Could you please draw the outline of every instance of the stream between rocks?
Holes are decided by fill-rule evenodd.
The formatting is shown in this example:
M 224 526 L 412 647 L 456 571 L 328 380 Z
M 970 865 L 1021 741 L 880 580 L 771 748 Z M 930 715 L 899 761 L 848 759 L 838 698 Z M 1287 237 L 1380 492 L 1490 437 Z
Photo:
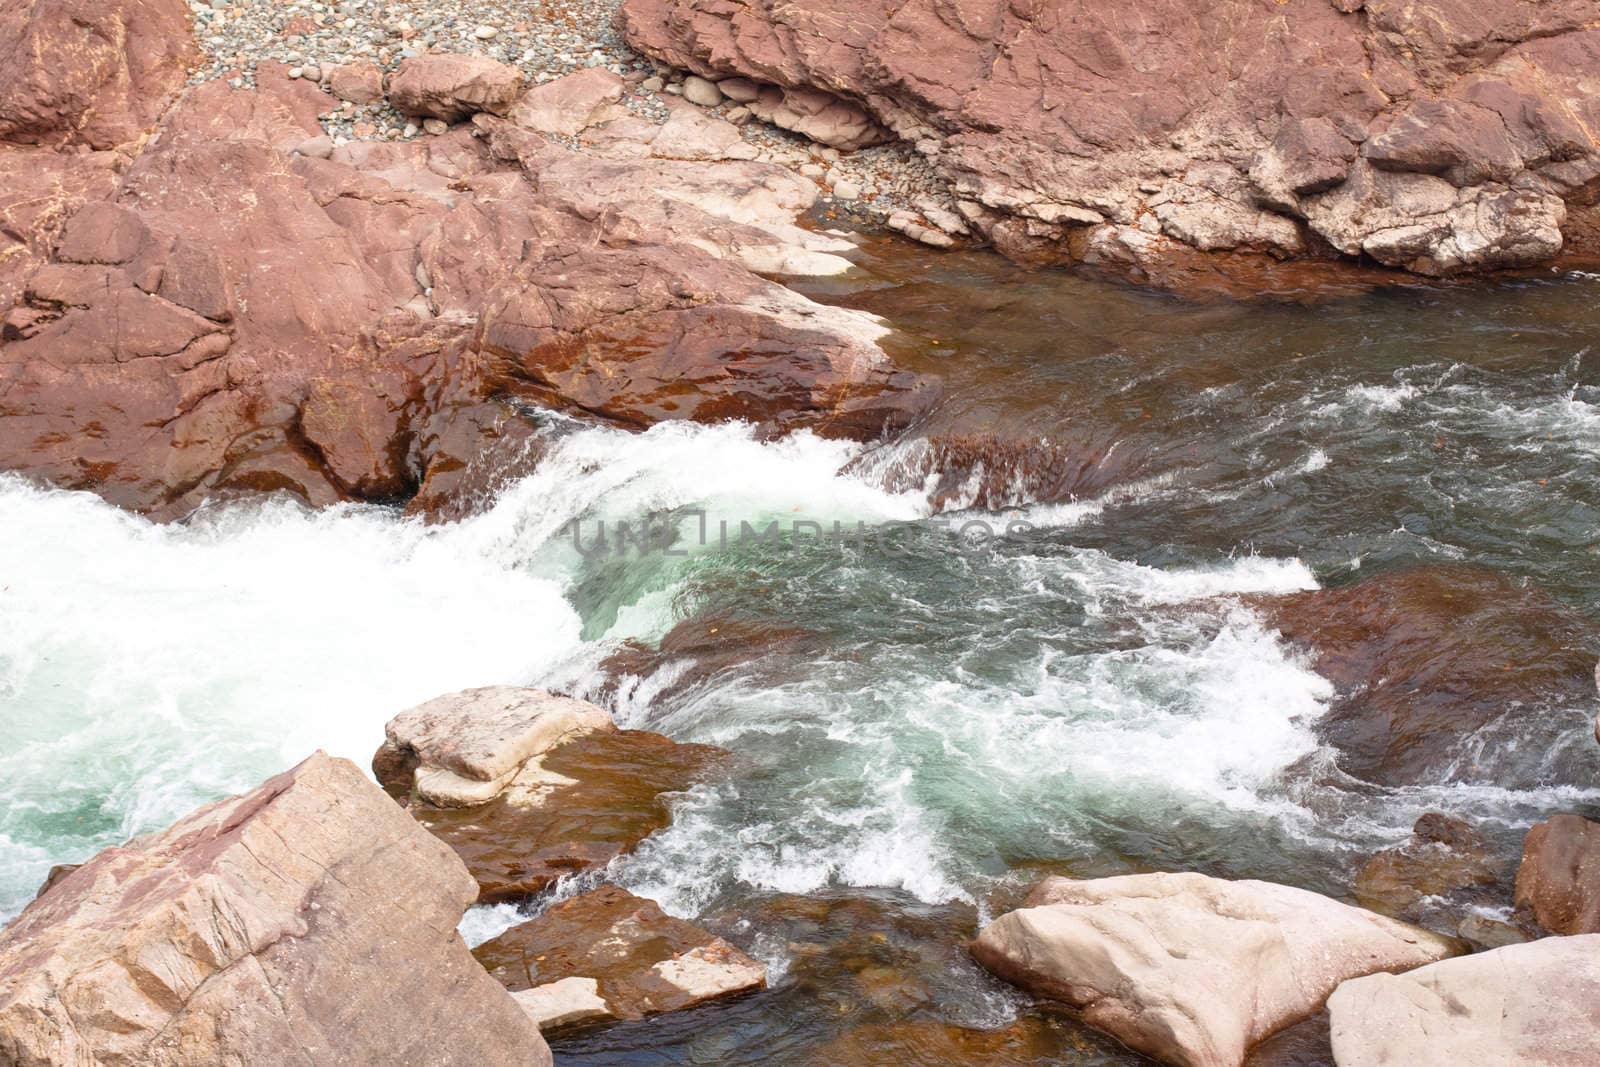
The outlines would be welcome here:
M 553 1040 L 558 1064 L 1136 1063 L 1111 1040 L 1038 1008 L 970 963 L 962 942 L 1045 872 L 1092 876 L 1159 869 L 1276 880 L 1345 899 L 1365 858 L 1404 839 L 1424 811 L 1469 818 L 1489 840 L 1505 890 L 1526 827 L 1558 811 L 1600 812 L 1600 750 L 1593 741 L 1592 620 L 1600 604 L 1600 277 L 1585 274 L 1385 292 L 1327 302 L 1191 303 L 1060 272 L 1024 274 L 988 253 L 934 254 L 865 238 L 857 272 L 794 285 L 814 299 L 875 312 L 896 326 L 895 362 L 943 382 L 943 400 L 905 434 L 867 447 L 800 434 L 768 440 L 741 424 L 665 423 L 638 434 L 545 416 L 549 453 L 481 515 L 434 527 L 370 505 L 310 510 L 279 499 L 209 508 L 181 525 L 155 525 L 96 499 L 0 479 L 0 919 L 20 911 L 49 869 L 168 823 L 201 802 L 246 789 L 318 747 L 365 762 L 394 712 L 443 692 L 488 684 L 536 684 L 604 703 L 622 725 L 732 749 L 732 770 L 676 799 L 673 823 L 611 866 L 610 879 L 720 933 L 768 963 L 771 989 L 748 998 Z M 1360 707 L 1423 717 L 1401 752 L 1362 749 Z M 1255 1063 L 1320 1063 L 1315 1020 L 1257 1050 Z M 1375 611 L 1405 624 L 1319 661 L 1304 636 L 1361 629 Z M 470 913 L 464 932 L 479 941 L 519 918 L 508 906 Z M 1482 678 L 1480 707 L 1450 689 L 1461 677 Z

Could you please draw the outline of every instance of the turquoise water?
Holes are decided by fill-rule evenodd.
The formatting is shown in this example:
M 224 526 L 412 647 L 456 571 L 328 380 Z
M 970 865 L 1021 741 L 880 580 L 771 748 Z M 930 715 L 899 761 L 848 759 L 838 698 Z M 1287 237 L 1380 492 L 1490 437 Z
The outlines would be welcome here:
M 1366 854 L 1403 838 L 1420 812 L 1439 808 L 1480 820 L 1507 856 L 1532 820 L 1600 802 L 1590 700 L 1534 709 L 1490 772 L 1383 787 L 1341 779 L 1315 728 L 1336 693 L 1249 605 L 1248 598 L 1349 583 L 1394 567 L 1484 565 L 1544 591 L 1580 619 L 1600 609 L 1600 354 L 1600 280 L 1581 276 L 1468 289 L 1381 294 L 1325 306 L 1194 306 L 1055 273 L 1018 277 L 985 256 L 868 258 L 866 272 L 816 294 L 888 314 L 904 332 L 899 358 L 944 380 L 946 401 L 904 439 L 865 447 L 801 436 L 764 442 L 745 426 L 661 426 L 643 435 L 557 422 L 550 459 L 482 517 L 431 529 L 377 507 L 308 512 L 284 501 L 233 506 L 163 529 L 88 498 L 0 478 L 0 840 L 0 916 L 20 909 L 50 867 L 166 824 L 201 801 L 245 788 L 319 747 L 365 762 L 394 712 L 444 691 L 492 683 L 544 684 L 606 700 L 623 723 L 739 752 L 735 773 L 680 799 L 674 822 L 610 874 L 677 913 L 722 924 L 778 894 L 883 893 L 892 912 L 938 907 L 976 923 L 1046 869 L 1092 873 L 1177 868 L 1276 879 L 1339 895 Z M 974 971 L 946 961 L 947 994 L 897 1015 L 872 1008 L 823 1025 L 816 995 L 794 979 L 739 1005 L 583 1037 L 558 1048 L 567 1063 L 751 1063 L 780 1034 L 795 1063 L 851 1029 L 886 1019 L 968 1027 L 1034 1026 L 1062 1062 L 1118 1061 L 1119 1053 L 1031 1010 Z M 671 661 L 618 687 L 600 666 L 625 639 L 651 644 L 684 618 L 734 618 L 761 632 L 798 634 L 703 674 Z M 996 446 L 978 463 L 925 442 L 969 434 L 1057 449 L 1082 461 L 1054 482 Z M 673 552 L 586 555 L 596 528 L 651 518 L 681 531 Z M 729 931 L 783 974 L 797 974 L 784 937 L 753 922 Z M 780 523 L 779 540 L 698 543 L 702 515 L 711 530 Z M 815 537 L 836 522 L 882 539 L 866 545 Z

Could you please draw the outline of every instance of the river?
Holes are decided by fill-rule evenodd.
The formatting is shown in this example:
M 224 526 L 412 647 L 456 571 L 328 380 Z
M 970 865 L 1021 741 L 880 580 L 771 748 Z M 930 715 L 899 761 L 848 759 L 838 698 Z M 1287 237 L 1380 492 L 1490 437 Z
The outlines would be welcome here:
M 1600 810 L 1592 699 L 1526 708 L 1460 768 L 1400 785 L 1351 780 L 1315 729 L 1337 693 L 1260 615 L 1260 597 L 1347 584 L 1412 567 L 1487 568 L 1584 620 L 1600 612 L 1600 278 L 1580 274 L 1312 301 L 1195 304 L 1056 271 L 1025 275 L 987 253 L 908 254 L 868 241 L 858 273 L 805 286 L 813 297 L 878 312 L 899 328 L 895 359 L 942 381 L 945 399 L 902 439 L 865 446 L 804 435 L 765 441 L 744 425 L 663 424 L 641 435 L 542 415 L 555 442 L 543 464 L 478 517 L 433 528 L 381 508 L 345 506 L 314 513 L 282 500 L 210 508 L 182 525 L 156 526 L 96 500 L 0 476 L 0 890 L 0 918 L 21 909 L 50 868 L 171 822 L 199 802 L 245 789 L 318 747 L 365 763 L 394 712 L 447 690 L 497 683 L 545 685 L 607 701 L 622 724 L 734 749 L 734 771 L 680 798 L 673 823 L 610 872 L 625 887 L 726 932 L 772 967 L 774 989 L 753 998 L 556 1042 L 557 1063 L 1136 1062 L 1105 1039 L 1034 1008 L 966 963 L 958 942 L 1044 871 L 1090 875 L 1159 869 L 1272 879 L 1343 897 L 1362 858 L 1405 838 L 1418 814 L 1435 809 L 1476 820 L 1510 864 L 1526 826 L 1557 810 Z M 746 651 L 697 672 L 676 661 L 619 681 L 601 666 L 625 641 L 651 645 L 684 619 L 709 631 L 731 626 Z M 648 518 L 672 542 L 616 543 Z M 468 917 L 474 937 L 510 920 L 503 910 Z

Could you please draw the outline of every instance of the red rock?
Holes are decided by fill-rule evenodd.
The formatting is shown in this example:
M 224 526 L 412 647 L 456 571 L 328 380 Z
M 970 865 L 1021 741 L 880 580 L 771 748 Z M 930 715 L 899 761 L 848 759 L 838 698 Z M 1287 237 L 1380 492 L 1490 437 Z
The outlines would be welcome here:
M 1533 827 L 1524 840 L 1522 860 L 1516 877 L 1515 900 L 1518 908 L 1527 912 L 1541 927 L 1555 934 L 1572 935 L 1600 932 L 1600 824 L 1574 815 L 1563 813 Z
M 0 142 L 58 145 L 86 145 L 95 149 L 108 149 L 136 139 L 151 126 L 181 88 L 188 68 L 200 59 L 191 36 L 187 6 L 180 0 L 13 0 L 0 8 Z
M 738 75 L 770 86 L 769 111 L 802 92 L 863 113 L 904 138 L 936 147 L 932 162 L 975 209 L 974 223 L 1001 251 L 1024 262 L 1073 257 L 1111 238 L 1100 227 L 1162 234 L 1172 243 L 1148 248 L 1153 258 L 1195 249 L 1297 258 L 1325 245 L 1426 275 L 1511 267 L 1547 260 L 1561 251 L 1567 206 L 1591 204 L 1600 174 L 1600 148 L 1580 131 L 1595 129 L 1600 110 L 1586 80 L 1600 61 L 1597 0 L 1446 2 L 1426 7 L 1390 2 L 1209 0 L 1201 5 L 1149 0 L 1111 7 L 1083 0 L 1041 5 L 972 0 L 956 11 L 941 0 L 840 4 L 838 0 L 626 0 L 620 17 L 628 43 L 649 55 L 715 80 Z M 1167 273 L 1145 265 L 1146 279 L 1160 285 Z
M 374 62 L 364 61 L 335 66 L 327 72 L 326 83 L 330 91 L 339 99 L 360 105 L 376 102 L 383 97 L 383 75 L 381 69 Z
M 1358 872 L 1352 889 L 1356 901 L 1363 906 L 1394 917 L 1415 918 L 1411 910 L 1424 898 L 1495 883 L 1498 876 L 1485 842 L 1467 822 L 1428 812 L 1418 819 L 1411 839 L 1399 846 L 1375 853 Z
M 654 902 L 639 898 L 618 887 L 609 885 L 551 906 L 541 917 L 513 928 L 474 950 L 475 957 L 509 989 L 521 997 L 561 981 L 589 979 L 611 1018 L 628 1019 L 689 1007 L 718 997 L 757 990 L 765 987 L 765 967 L 726 941 L 687 922 L 664 914 Z
M 479 112 L 505 114 L 515 101 L 524 81 L 522 73 L 515 68 L 487 57 L 443 54 L 428 54 L 405 59 L 389 80 L 389 100 L 402 113 L 456 122 Z
M 1267 621 L 1292 642 L 1312 650 L 1314 669 L 1335 684 L 1339 696 L 1314 726 L 1321 738 L 1338 750 L 1341 771 L 1386 786 L 1439 781 L 1547 782 L 1582 772 L 1567 768 L 1557 744 L 1565 731 L 1551 713 L 1592 701 L 1594 653 L 1586 651 L 1588 628 L 1556 602 L 1495 572 L 1479 568 L 1431 566 L 1392 571 L 1346 586 L 1254 601 Z

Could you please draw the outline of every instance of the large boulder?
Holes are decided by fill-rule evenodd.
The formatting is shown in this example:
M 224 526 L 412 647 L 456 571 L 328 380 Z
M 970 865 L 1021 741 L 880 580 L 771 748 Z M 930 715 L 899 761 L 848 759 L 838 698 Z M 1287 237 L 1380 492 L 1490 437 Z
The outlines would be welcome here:
M 665 914 L 654 902 L 635 896 L 618 887 L 608 885 L 554 905 L 536 919 L 514 927 L 474 950 L 475 956 L 546 1029 L 569 1023 L 606 1019 L 632 1019 L 693 1006 L 713 999 L 765 988 L 766 968 L 725 940 L 687 922 Z
M 165 830 L 105 851 L 51 884 L 0 936 L 0 1061 L 25 1067 L 71 1063 L 160 1065 L 390 1063 L 549 1065 L 550 1054 L 532 1020 L 471 956 L 455 928 L 477 889 L 460 862 L 348 762 L 318 754 L 249 793 L 202 808 Z
M 726 752 L 711 746 L 676 743 L 655 733 L 616 730 L 608 713 L 593 705 L 533 689 L 502 687 L 467 691 L 438 698 L 393 719 L 372 764 L 377 777 L 420 822 L 458 853 L 478 882 L 480 901 L 523 901 L 566 876 L 604 866 L 670 822 L 669 796 L 689 788 L 724 760 Z
M 1159 235 L 1147 253 L 1185 260 L 1185 251 L 1323 257 L 1337 253 L 1431 275 L 1524 266 L 1562 252 L 1569 206 L 1589 205 L 1600 187 L 1600 106 L 1590 80 L 1600 58 L 1597 0 L 1443 2 L 1420 6 L 1395 0 L 1293 0 L 1269 5 L 1247 0 L 1141 0 L 1113 7 L 1087 0 L 1040 4 L 971 0 L 954 8 L 942 0 L 878 0 L 841 6 L 837 0 L 625 0 L 621 19 L 628 42 L 648 55 L 715 80 L 738 76 L 758 83 L 752 107 L 776 123 L 845 148 L 862 143 L 855 132 L 887 128 L 919 148 L 949 183 L 967 218 L 1003 252 L 1024 261 L 1087 258 L 1096 247 Z M 1158 282 L 1171 274 L 1145 263 L 1140 274 Z
M 1572 814 L 1561 814 L 1531 828 L 1524 840 L 1523 852 L 1515 883 L 1515 903 L 1546 930 L 1563 935 L 1600 933 L 1600 824 Z
M 414 789 L 420 798 L 438 807 L 464 807 L 484 803 L 500 795 L 529 761 L 573 737 L 595 731 L 616 729 L 608 712 L 594 705 L 533 688 L 487 687 L 443 695 L 396 716 L 385 726 L 386 739 L 374 758 L 374 772 L 384 786 Z
M 1329 999 L 1333 1053 L 1339 1067 L 1460 1067 L 1473 1064 L 1525 1067 L 1575 1067 L 1600 1061 L 1600 935 L 1545 939 L 1436 963 L 1402 974 L 1376 974 L 1344 982 Z
M 83 145 L 105 150 L 139 138 L 171 102 L 199 57 L 190 31 L 188 6 L 180 0 L 13 0 L 0 6 L 0 142 L 54 145 Z
M 1250 1047 L 1284 1027 L 1315 1014 L 1342 980 L 1379 971 L 1404 970 L 1454 955 L 1460 948 L 1453 940 L 1306 891 L 1259 881 L 1227 881 L 1196 874 L 1146 874 L 1083 881 L 1050 877 L 1035 888 L 1024 907 L 1001 916 L 982 931 L 971 948 L 978 961 L 1002 978 L 1077 1009 L 1087 1023 L 1110 1033 L 1134 1049 L 1177 1067 L 1239 1067 Z

